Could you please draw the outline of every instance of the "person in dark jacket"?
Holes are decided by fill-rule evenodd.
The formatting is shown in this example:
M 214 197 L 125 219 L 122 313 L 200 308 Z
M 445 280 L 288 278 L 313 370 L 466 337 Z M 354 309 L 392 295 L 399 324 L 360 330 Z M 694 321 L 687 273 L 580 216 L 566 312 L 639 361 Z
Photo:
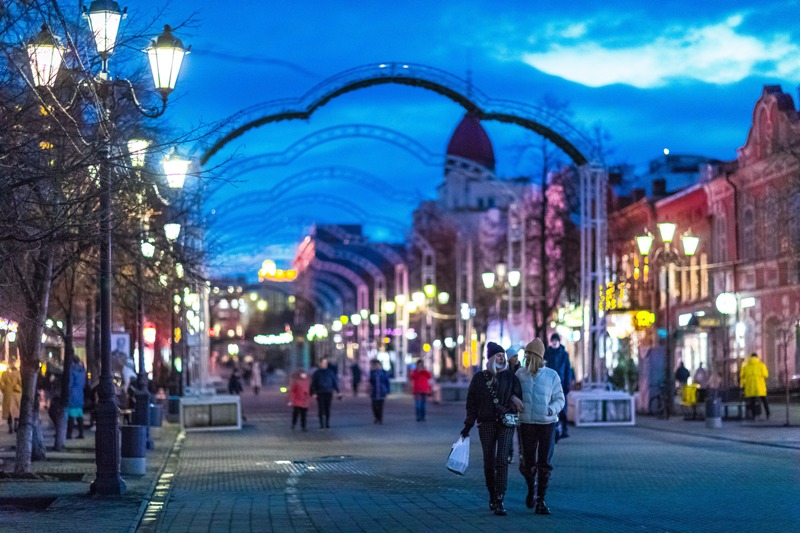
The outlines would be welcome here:
M 369 375 L 370 391 L 375 424 L 382 424 L 383 420 L 383 409 L 385 398 L 389 394 L 390 388 L 389 375 L 383 368 L 379 360 L 373 359 L 371 362 L 371 369 Z
M 351 367 L 352 381 L 352 386 L 353 396 L 357 398 L 358 390 L 362 377 L 362 372 L 359 365 L 356 361 Z
M 337 374 L 329 366 L 328 358 L 323 358 L 320 362 L 318 370 L 312 375 L 311 390 L 311 396 L 317 399 L 320 424 L 320 429 L 330 429 L 330 414 L 333 392 L 337 393 L 339 399 L 341 400 L 342 396 L 339 390 Z
M 558 414 L 559 422 L 556 428 L 556 433 L 555 440 L 556 442 L 560 439 L 569 437 L 568 422 L 568 409 L 566 399 L 570 390 L 571 368 L 568 354 L 561 343 L 561 339 L 559 333 L 553 333 L 550 337 L 550 343 L 544 354 L 544 360 L 547 367 L 553 369 L 558 375 L 560 379 L 565 398 L 564 408 Z
M 508 370 L 511 374 L 516 375 L 517 370 L 522 367 L 519 361 L 519 355 L 522 350 L 520 346 L 515 344 L 509 347 L 506 351 L 506 355 L 508 362 Z M 515 430 L 515 434 L 517 435 L 517 439 L 512 439 L 512 443 L 509 449 L 508 464 L 513 464 L 514 450 L 514 440 L 516 440 L 518 444 L 518 448 L 521 454 L 522 449 L 521 444 L 521 434 Z
M 70 373 L 69 395 L 67 411 L 68 421 L 66 439 L 72 439 L 72 431 L 77 421 L 78 433 L 78 439 L 84 438 L 84 420 L 83 416 L 84 400 L 84 388 L 86 384 L 86 371 L 82 363 L 78 357 L 75 357 L 71 366 Z
M 495 342 L 488 342 L 486 350 L 487 362 L 486 369 L 474 375 L 468 390 L 466 405 L 466 416 L 461 434 L 465 439 L 477 420 L 483 456 L 485 482 L 489 493 L 489 508 L 494 514 L 503 516 L 507 514 L 503 504 L 508 475 L 508 452 L 513 438 L 514 428 L 505 426 L 501 420 L 502 415 L 508 412 L 518 412 L 524 408 L 521 400 L 522 394 L 520 384 L 516 376 L 507 371 L 508 365 L 505 350 Z

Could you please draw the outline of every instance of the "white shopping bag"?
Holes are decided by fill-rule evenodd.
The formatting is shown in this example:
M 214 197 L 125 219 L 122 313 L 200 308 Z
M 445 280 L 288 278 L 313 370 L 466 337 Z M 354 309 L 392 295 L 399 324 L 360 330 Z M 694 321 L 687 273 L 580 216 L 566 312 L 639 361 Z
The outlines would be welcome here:
M 453 445 L 447 461 L 447 469 L 458 475 L 464 475 L 469 463 L 469 454 L 470 442 L 469 437 L 464 438 L 460 437 Z

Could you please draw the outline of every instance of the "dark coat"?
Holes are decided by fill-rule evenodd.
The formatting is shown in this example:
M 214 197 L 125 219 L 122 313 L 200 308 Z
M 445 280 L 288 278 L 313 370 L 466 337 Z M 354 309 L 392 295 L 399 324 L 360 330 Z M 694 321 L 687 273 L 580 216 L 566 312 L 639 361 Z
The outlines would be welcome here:
M 520 383 L 517 377 L 506 370 L 498 373 L 494 378 L 495 382 L 494 387 L 500 409 L 496 409 L 491 392 L 487 385 L 487 375 L 491 375 L 487 369 L 474 375 L 469 386 L 466 404 L 465 428 L 471 428 L 477 420 L 479 424 L 485 422 L 496 422 L 501 411 L 517 412 L 510 399 L 513 394 L 522 400 L 522 393 Z
M 339 393 L 338 380 L 337 376 L 334 370 L 333 371 L 330 366 L 324 369 L 321 368 L 315 371 L 312 377 L 311 388 L 311 394 L 313 395 L 323 393 L 331 393 L 334 391 Z
M 229 394 L 239 395 L 243 390 L 241 378 L 238 374 L 232 374 L 229 379 L 228 390 Z
M 352 380 L 354 384 L 357 384 L 361 382 L 362 377 L 362 373 L 361 369 L 357 363 L 352 365 L 351 369 L 352 375 Z
M 371 370 L 369 376 L 369 381 L 371 389 L 370 395 L 372 400 L 384 400 L 389 393 L 390 389 L 389 373 L 382 369 L 377 369 L 375 370 Z
M 544 358 L 547 367 L 553 369 L 559 376 L 562 385 L 563 391 L 565 395 L 569 393 L 570 389 L 571 370 L 569 357 L 563 345 L 561 345 L 556 349 L 548 346 L 545 351 Z

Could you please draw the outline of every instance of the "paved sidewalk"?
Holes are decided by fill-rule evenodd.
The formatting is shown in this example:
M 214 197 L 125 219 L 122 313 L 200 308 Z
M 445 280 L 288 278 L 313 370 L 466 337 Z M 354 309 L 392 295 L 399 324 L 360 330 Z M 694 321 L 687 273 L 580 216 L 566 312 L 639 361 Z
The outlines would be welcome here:
M 85 439 L 68 439 L 66 450 L 62 452 L 47 451 L 47 460 L 33 463 L 32 470 L 41 477 L 35 480 L 23 480 L 0 477 L 0 532 L 40 531 L 45 532 L 124 532 L 134 529 L 144 508 L 143 504 L 153 491 L 154 482 L 169 453 L 178 431 L 178 426 L 165 425 L 159 438 L 155 440 L 155 450 L 148 452 L 148 467 L 146 476 L 124 476 L 128 491 L 123 497 L 105 498 L 88 496 L 89 485 L 95 476 L 94 432 L 87 430 Z M 13 472 L 16 436 L 8 434 L 4 424 L 0 429 L 0 472 L 8 473 Z M 52 447 L 53 433 L 49 419 L 43 418 L 45 444 Z
M 458 477 L 445 470 L 445 458 L 463 423 L 463 403 L 431 404 L 427 422 L 415 422 L 411 398 L 393 397 L 386 404 L 385 425 L 373 425 L 367 398 L 334 401 L 331 430 L 319 430 L 312 405 L 308 432 L 290 431 L 286 397 L 270 390 L 255 400 L 249 391 L 244 394 L 248 422 L 241 432 L 187 434 L 180 452 L 166 507 L 154 516 L 147 530 L 188 532 L 247 531 L 528 531 L 540 528 L 551 531 L 792 531 L 800 521 L 798 429 L 727 424 L 707 435 L 702 423 L 673 418 L 667 422 L 641 418 L 639 427 L 603 428 L 573 428 L 572 436 L 557 445 L 554 460 L 555 469 L 547 499 L 554 515 L 539 517 L 524 507 L 525 484 L 512 464 L 507 497 L 508 517 L 489 514 L 476 429 L 472 431 L 471 464 L 465 477 Z M 764 446 L 753 442 L 777 443 L 791 447 Z

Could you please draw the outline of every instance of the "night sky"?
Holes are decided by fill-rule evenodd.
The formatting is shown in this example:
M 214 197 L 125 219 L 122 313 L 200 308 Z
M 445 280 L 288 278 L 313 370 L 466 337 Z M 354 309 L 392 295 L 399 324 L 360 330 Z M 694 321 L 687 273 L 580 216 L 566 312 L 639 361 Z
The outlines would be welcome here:
M 129 15 L 177 25 L 194 13 L 194 23 L 175 31 L 191 48 L 166 120 L 178 128 L 188 129 L 221 120 L 249 106 L 277 99 L 298 97 L 325 79 L 356 66 L 402 61 L 435 67 L 465 79 L 469 71 L 475 88 L 491 97 L 537 104 L 552 98 L 568 103 L 575 124 L 590 130 L 598 124 L 609 134 L 607 162 L 642 166 L 669 148 L 672 154 L 688 153 L 730 160 L 745 141 L 754 105 L 764 84 L 779 84 L 794 97 L 800 74 L 799 2 L 774 1 L 713 3 L 681 1 L 601 3 L 597 2 L 465 1 L 273 1 L 202 2 L 179 0 L 166 4 L 149 0 L 128 4 Z M 236 177 L 236 183 L 224 186 L 210 199 L 205 211 L 216 210 L 209 236 L 224 242 L 225 253 L 215 260 L 214 274 L 243 273 L 253 278 L 262 259 L 271 258 L 286 266 L 300 237 L 311 222 L 356 222 L 367 216 L 370 236 L 399 241 L 398 225 L 410 225 L 410 213 L 420 199 L 433 198 L 444 173 L 440 164 L 426 164 L 403 148 L 370 138 L 343 138 L 313 147 L 289 164 L 266 166 Z M 233 141 L 210 165 L 283 151 L 304 137 L 329 127 L 360 124 L 392 129 L 441 156 L 464 110 L 446 97 L 418 88 L 385 85 L 356 91 L 332 100 L 306 121 L 283 122 L 256 129 Z M 537 137 L 518 126 L 484 123 L 495 147 L 498 176 L 511 177 L 533 172 L 531 158 L 525 150 Z M 279 194 L 269 191 L 292 177 L 304 176 L 341 166 L 340 175 L 357 174 L 359 179 L 309 181 Z M 247 206 L 227 213 L 225 201 L 245 195 Z M 198 144 L 190 150 L 198 157 L 205 148 Z M 356 185 L 374 180 L 375 186 Z

